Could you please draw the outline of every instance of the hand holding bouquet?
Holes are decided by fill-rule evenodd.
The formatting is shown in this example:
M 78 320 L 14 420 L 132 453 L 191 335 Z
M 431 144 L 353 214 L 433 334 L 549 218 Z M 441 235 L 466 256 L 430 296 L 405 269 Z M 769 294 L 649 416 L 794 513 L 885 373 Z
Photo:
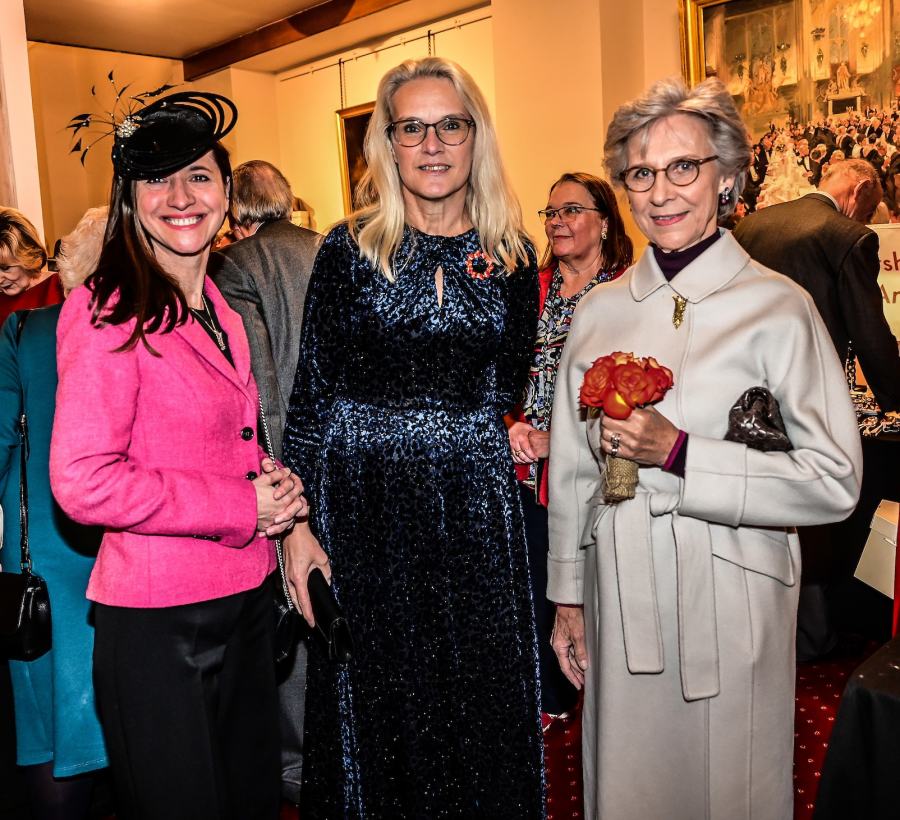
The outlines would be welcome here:
M 673 372 L 658 363 L 653 357 L 635 358 L 633 354 L 618 351 L 596 359 L 585 374 L 580 391 L 580 403 L 595 415 L 600 410 L 610 417 L 623 420 L 628 418 L 634 408 L 641 407 L 660 401 L 673 384 Z M 635 462 L 616 456 L 617 442 L 607 460 L 604 476 L 604 495 L 607 502 L 612 503 L 634 497 L 638 478 L 638 466 Z

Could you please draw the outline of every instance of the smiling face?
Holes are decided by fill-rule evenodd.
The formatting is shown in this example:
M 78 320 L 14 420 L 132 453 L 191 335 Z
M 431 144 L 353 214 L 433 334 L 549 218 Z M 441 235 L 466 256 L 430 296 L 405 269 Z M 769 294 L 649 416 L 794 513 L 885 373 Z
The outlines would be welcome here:
M 672 184 L 663 171 L 658 172 L 653 187 L 647 192 L 627 192 L 635 222 L 649 240 L 665 251 L 684 250 L 710 236 L 717 230 L 718 193 L 734 186 L 734 177 L 723 177 L 716 160 L 700 165 L 698 178 L 686 187 Z M 627 142 L 627 167 L 643 166 L 656 169 L 661 168 L 678 159 L 702 159 L 715 154 L 710 141 L 707 124 L 698 117 L 687 114 L 675 114 L 653 122 L 646 131 L 633 134 Z
M 544 228 L 554 256 L 578 269 L 595 260 L 601 251 L 602 235 L 607 226 L 608 219 L 599 212 L 592 210 L 584 210 L 570 222 L 564 222 L 558 213 L 553 219 L 545 221 Z M 577 205 L 588 209 L 597 207 L 590 194 L 584 186 L 574 181 L 566 181 L 555 186 L 550 194 L 546 209 L 558 209 L 568 206 Z
M 429 203 L 458 199 L 464 202 L 472 167 L 473 151 L 476 137 L 475 128 L 471 129 L 467 139 L 461 145 L 446 145 L 438 138 L 434 128 L 428 128 L 424 141 L 417 146 L 403 147 L 392 138 L 391 145 L 401 182 L 404 200 L 407 205 Z M 391 102 L 392 120 L 416 119 L 425 123 L 436 123 L 447 117 L 471 119 L 453 85 L 449 80 L 441 78 L 420 78 L 405 83 L 395 92 Z
M 136 217 L 146 233 L 155 256 L 165 270 L 172 272 L 206 252 L 224 220 L 228 203 L 224 180 L 211 150 L 189 165 L 164 177 L 136 182 L 134 195 Z
M 33 271 L 29 271 L 18 263 L 13 257 L 0 258 L 0 294 L 7 296 L 16 296 L 26 290 L 32 283 Z

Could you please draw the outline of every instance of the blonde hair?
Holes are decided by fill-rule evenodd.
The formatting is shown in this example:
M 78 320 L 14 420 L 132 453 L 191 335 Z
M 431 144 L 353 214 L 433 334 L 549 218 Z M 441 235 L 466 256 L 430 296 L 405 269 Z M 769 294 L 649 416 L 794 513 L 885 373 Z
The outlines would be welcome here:
M 368 167 L 360 183 L 358 194 L 360 206 L 347 220 L 350 234 L 359 246 L 361 255 L 393 282 L 394 257 L 401 243 L 405 224 L 405 211 L 400 180 L 391 148 L 389 127 L 394 117 L 391 108 L 393 96 L 400 87 L 413 80 L 426 78 L 445 79 L 451 83 L 475 125 L 470 139 L 474 139 L 473 158 L 465 202 L 466 212 L 478 233 L 485 252 L 511 272 L 528 261 L 528 237 L 523 228 L 521 209 L 503 168 L 495 132 L 485 99 L 470 75 L 454 62 L 436 56 L 404 62 L 387 72 L 379 84 L 375 106 L 365 137 L 364 151 Z
M 4 256 L 8 257 L 8 264 L 21 266 L 32 280 L 37 278 L 46 263 L 48 255 L 34 225 L 19 211 L 10 207 L 0 207 L 0 257 Z
M 108 219 L 108 208 L 103 206 L 87 210 L 73 231 L 62 238 L 57 256 L 58 275 L 63 286 L 67 293 L 82 284 L 86 278 L 96 270 L 101 252 Z

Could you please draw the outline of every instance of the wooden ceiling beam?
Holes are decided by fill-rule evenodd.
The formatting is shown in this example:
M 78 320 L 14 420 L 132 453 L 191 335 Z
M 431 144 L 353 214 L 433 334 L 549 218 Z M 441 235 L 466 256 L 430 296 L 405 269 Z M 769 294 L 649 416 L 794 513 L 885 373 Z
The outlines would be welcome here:
M 282 46 L 287 45 L 402 3 L 408 0 L 326 0 L 320 4 L 222 44 L 204 50 L 184 59 L 183 64 L 185 81 L 192 81 L 238 62 Z

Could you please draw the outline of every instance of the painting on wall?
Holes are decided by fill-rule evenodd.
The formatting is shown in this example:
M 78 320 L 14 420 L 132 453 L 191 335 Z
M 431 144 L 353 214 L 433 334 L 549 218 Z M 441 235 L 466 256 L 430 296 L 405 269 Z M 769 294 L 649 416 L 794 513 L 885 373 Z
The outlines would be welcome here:
M 681 0 L 682 56 L 685 77 L 693 83 L 711 76 L 719 77 L 726 85 L 752 132 L 761 132 L 772 122 L 817 120 L 871 107 L 888 109 L 896 105 L 900 88 L 900 0 Z
M 367 168 L 363 147 L 365 134 L 374 109 L 374 102 L 343 109 L 337 111 L 342 186 L 345 215 L 349 215 L 354 207 L 357 188 Z

